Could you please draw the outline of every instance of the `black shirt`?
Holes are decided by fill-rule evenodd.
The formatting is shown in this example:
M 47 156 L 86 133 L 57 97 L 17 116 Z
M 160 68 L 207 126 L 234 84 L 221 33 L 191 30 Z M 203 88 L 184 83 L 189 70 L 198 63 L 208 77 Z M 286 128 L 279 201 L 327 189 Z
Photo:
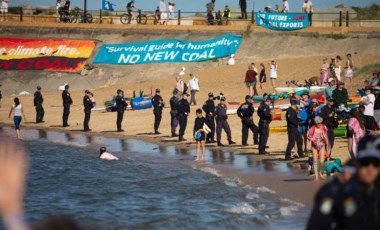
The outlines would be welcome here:
M 126 101 L 125 100 L 124 96 L 120 96 L 118 94 L 115 98 L 116 105 L 117 111 L 124 112 L 122 111 L 126 111 L 125 110 L 128 105 Z
M 70 105 L 72 104 L 72 100 L 69 92 L 67 92 L 69 91 L 65 89 L 62 93 L 63 106 L 64 105 Z
M 179 103 L 179 99 L 175 96 L 171 97 L 170 101 L 170 105 L 171 111 L 177 111 L 178 103 Z
M 93 107 L 93 104 L 89 96 L 87 95 L 86 94 L 83 98 L 83 103 L 85 112 L 90 112 Z
M 216 116 L 218 120 L 223 120 L 227 119 L 228 115 L 227 117 L 227 106 L 222 104 L 219 104 L 216 106 L 215 115 Z
M 195 135 L 195 132 L 199 131 L 197 130 L 203 129 L 204 124 L 206 123 L 206 119 L 204 117 L 198 118 L 198 116 L 195 120 L 193 132 L 193 135 Z
M 272 121 L 271 109 L 270 108 L 265 102 L 261 102 L 260 106 L 259 107 L 257 112 L 259 117 L 260 117 L 260 121 L 264 120 L 266 121 L 270 121 L 268 122 Z
M 323 118 L 323 125 L 324 123 L 327 127 L 328 128 L 335 128 L 335 117 L 334 119 L 335 112 L 335 108 L 331 108 L 327 105 L 323 106 L 320 112 L 319 116 Z M 332 116 L 331 117 L 328 115 L 332 114 Z
M 43 99 L 42 95 L 40 91 L 36 91 L 34 95 L 34 106 L 41 105 L 43 103 Z
M 206 116 L 214 116 L 215 112 L 215 105 L 214 100 L 208 99 L 210 100 L 207 100 L 204 104 L 202 108 L 203 110 L 206 114 Z
M 375 110 L 380 110 L 380 94 L 375 94 L 374 111 Z
M 154 110 L 161 110 L 162 112 L 163 106 L 163 100 L 161 96 L 157 94 L 152 98 L 152 104 L 154 108 Z
M 297 114 L 297 111 L 295 110 L 291 107 L 289 107 L 286 111 L 286 115 L 287 127 L 290 128 L 298 127 L 299 121 Z
M 190 107 L 189 102 L 185 99 L 181 99 L 178 103 L 178 108 L 177 106 L 178 112 L 180 115 L 184 115 L 188 116 L 190 112 Z
M 240 105 L 240 106 L 237 111 L 237 115 L 241 118 L 248 118 L 252 117 L 254 112 L 254 108 L 252 104 L 248 102 L 243 103 L 245 104 Z

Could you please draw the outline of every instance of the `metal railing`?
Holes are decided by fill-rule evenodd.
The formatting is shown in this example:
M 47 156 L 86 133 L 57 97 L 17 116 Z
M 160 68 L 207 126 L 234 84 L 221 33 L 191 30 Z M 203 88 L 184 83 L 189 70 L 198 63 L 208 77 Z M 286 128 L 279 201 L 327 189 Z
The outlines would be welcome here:
M 341 11 L 339 12 L 329 13 L 319 12 L 313 14 L 313 26 L 316 22 L 320 26 L 327 26 L 348 27 L 352 25 L 357 26 L 364 26 L 361 24 L 372 25 L 380 26 L 380 20 L 358 20 L 354 19 L 349 11 Z M 59 18 L 58 13 L 55 9 L 26 8 L 18 7 L 10 7 L 8 17 L 13 21 L 34 21 L 57 22 Z M 166 22 L 164 24 L 175 25 L 207 25 L 207 12 L 184 11 L 178 10 L 173 13 L 168 17 L 162 20 Z M 122 11 L 87 10 L 87 13 L 91 14 L 93 19 L 91 23 L 99 23 L 120 24 L 120 16 L 128 12 L 126 10 Z M 254 24 L 256 12 L 248 12 L 247 19 L 241 19 L 241 12 L 230 12 L 231 17 L 228 18 L 228 24 Z M 143 11 L 139 10 L 134 13 L 134 17 L 140 18 L 144 15 L 147 19 L 147 24 L 154 24 L 155 20 L 155 11 Z M 135 20 L 134 24 L 138 24 L 139 22 Z M 162 12 L 165 13 L 169 16 L 169 12 Z

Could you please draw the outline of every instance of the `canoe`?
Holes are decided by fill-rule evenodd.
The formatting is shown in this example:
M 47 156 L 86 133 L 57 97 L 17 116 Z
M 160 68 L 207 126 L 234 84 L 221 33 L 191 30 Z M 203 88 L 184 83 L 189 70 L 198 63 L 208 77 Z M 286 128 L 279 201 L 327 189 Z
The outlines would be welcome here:
M 337 127 L 339 128 L 334 129 L 334 133 L 335 137 L 345 137 L 346 135 L 346 125 L 342 125 L 342 126 Z M 270 127 L 270 132 L 276 133 L 277 132 L 287 132 L 287 127 L 285 126 L 281 126 L 277 127 Z

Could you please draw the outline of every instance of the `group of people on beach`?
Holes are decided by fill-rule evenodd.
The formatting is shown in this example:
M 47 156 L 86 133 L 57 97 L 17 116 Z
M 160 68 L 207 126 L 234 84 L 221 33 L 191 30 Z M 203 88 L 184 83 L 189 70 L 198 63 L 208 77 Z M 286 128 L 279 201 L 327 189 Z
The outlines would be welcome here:
M 248 67 L 248 69 L 246 72 L 244 81 L 247 88 L 247 95 L 253 96 L 257 96 L 259 95 L 257 89 L 257 83 L 259 83 L 259 87 L 263 93 L 263 84 L 266 83 L 267 79 L 266 68 L 264 64 L 260 62 L 260 73 L 256 67 L 255 63 L 252 62 Z M 273 60 L 269 63 L 270 69 L 270 79 L 273 89 L 273 91 L 276 86 L 276 82 L 278 75 L 277 76 L 278 68 L 278 67 L 275 60 Z

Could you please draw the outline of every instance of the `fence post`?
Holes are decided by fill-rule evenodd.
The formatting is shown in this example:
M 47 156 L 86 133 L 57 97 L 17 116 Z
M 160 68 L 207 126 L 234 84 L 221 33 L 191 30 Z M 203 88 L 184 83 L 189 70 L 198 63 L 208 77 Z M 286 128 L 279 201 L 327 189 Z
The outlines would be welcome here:
M 23 7 L 20 7 L 20 22 L 24 21 L 23 20 Z
M 254 24 L 255 23 L 255 19 L 254 12 L 252 9 L 251 23 Z
M 100 16 L 99 20 L 99 24 L 103 23 L 102 22 L 102 9 L 100 9 L 100 11 L 99 18 Z
M 343 14 L 341 10 L 339 13 L 339 27 L 342 27 Z
M 349 27 L 349 11 L 347 11 L 346 14 L 346 27 Z
M 138 24 L 141 24 L 141 9 L 139 9 L 138 12 Z
M 178 24 L 176 25 L 181 25 L 181 10 L 178 10 Z

